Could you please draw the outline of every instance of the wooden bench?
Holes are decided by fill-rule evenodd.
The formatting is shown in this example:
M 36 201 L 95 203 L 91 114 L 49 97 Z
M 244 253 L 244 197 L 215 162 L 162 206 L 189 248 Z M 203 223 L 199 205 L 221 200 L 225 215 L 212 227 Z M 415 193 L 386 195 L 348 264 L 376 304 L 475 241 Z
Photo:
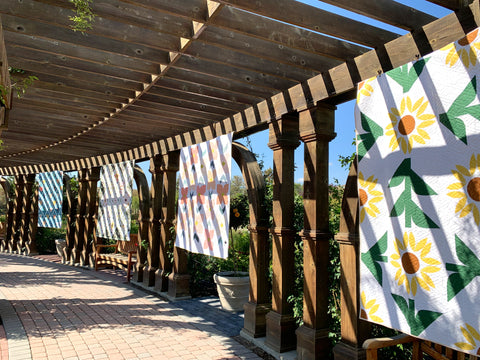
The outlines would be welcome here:
M 117 268 L 123 269 L 127 271 L 127 282 L 130 282 L 132 266 L 136 264 L 137 260 L 138 238 L 138 234 L 130 234 L 130 241 L 119 241 L 115 244 L 109 245 L 97 245 L 95 255 L 95 269 L 96 271 L 101 267 L 113 266 L 114 269 Z M 101 251 L 107 248 L 113 248 L 115 249 L 113 253 L 105 253 Z
M 413 344 L 412 355 L 412 360 L 420 360 L 424 358 L 423 355 L 426 354 L 428 359 L 443 360 L 464 360 L 468 359 L 471 360 L 478 359 L 478 356 L 469 355 L 459 351 L 431 342 L 422 340 L 405 334 L 402 334 L 397 336 L 386 338 L 379 338 L 369 339 L 364 342 L 363 347 L 366 351 L 366 360 L 378 360 L 377 350 L 379 349 L 400 344 L 411 343 Z

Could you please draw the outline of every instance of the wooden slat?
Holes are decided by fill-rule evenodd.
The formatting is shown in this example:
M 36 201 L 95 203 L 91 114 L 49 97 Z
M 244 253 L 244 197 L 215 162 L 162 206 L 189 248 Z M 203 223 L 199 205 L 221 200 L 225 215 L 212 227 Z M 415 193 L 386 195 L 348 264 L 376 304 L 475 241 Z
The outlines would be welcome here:
M 102 86 L 109 86 L 129 90 L 138 91 L 144 87 L 141 82 L 135 82 L 130 80 L 120 79 L 114 77 L 97 74 L 94 77 L 90 72 L 69 68 L 65 68 L 49 64 L 42 64 L 41 59 L 38 61 L 26 60 L 22 58 L 18 58 L 10 57 L 11 66 L 29 71 L 34 74 L 38 74 L 37 77 L 41 80 L 43 74 L 57 76 L 61 75 L 63 77 L 70 79 L 92 83 Z
M 134 71 L 146 74 L 158 74 L 160 70 L 159 64 L 136 58 L 126 56 L 102 50 L 89 48 L 83 46 L 51 39 L 41 38 L 16 32 L 6 31 L 5 36 L 6 42 L 11 46 L 21 47 L 25 48 L 34 49 L 43 53 L 47 53 L 95 63 L 103 65 L 107 65 L 116 68 Z
M 174 99 L 180 99 L 205 105 L 212 106 L 224 109 L 230 111 L 234 110 L 236 112 L 243 110 L 246 106 L 244 104 L 240 104 L 236 102 L 218 99 L 200 94 L 187 93 L 169 88 L 155 86 L 155 87 L 150 90 L 148 94 L 154 95 L 158 95 L 164 97 L 168 97 Z
M 378 47 L 398 37 L 397 34 L 335 14 L 302 3 L 289 0 L 258 0 L 254 2 L 247 0 L 219 0 L 221 3 L 235 7 L 260 15 L 305 28 L 317 32 L 326 34 L 360 44 L 372 47 Z
M 88 35 L 92 34 L 135 44 L 139 44 L 168 51 L 175 51 L 179 50 L 178 37 L 168 34 L 136 27 L 100 17 L 96 17 L 92 30 L 88 30 Z M 70 27 L 71 23 L 68 17 L 75 15 L 71 10 L 36 2 L 32 0 L 22 0 L 21 2 L 17 2 L 15 7 L 9 6 L 9 2 L 4 1 L 0 2 L 0 13 L 16 16 L 16 28 L 21 27 L 25 29 L 29 24 L 29 19 L 35 19 L 57 26 L 63 27 L 65 32 L 71 32 Z M 169 28 L 170 24 L 166 24 L 165 29 Z M 73 35 L 85 36 L 79 33 Z
M 240 94 L 244 93 L 264 99 L 269 97 L 276 93 L 275 89 L 257 87 L 252 84 L 224 78 L 218 76 L 206 74 L 194 71 L 190 71 L 186 69 L 173 68 L 168 71 L 167 77 L 173 79 L 203 85 L 211 86 L 221 90 L 226 90 Z
M 222 64 L 196 58 L 184 56 L 175 63 L 175 68 L 199 72 L 208 75 L 220 77 L 234 81 L 242 82 L 260 87 L 275 89 L 282 88 L 287 88 L 296 84 L 296 81 L 281 78 L 245 69 L 237 68 Z
M 201 40 L 206 43 L 233 50 L 278 63 L 316 71 L 320 71 L 338 65 L 341 61 L 332 58 L 292 48 L 269 41 L 240 33 L 213 26 L 209 26 L 201 36 Z M 358 52 L 354 54 L 356 56 L 361 52 Z
M 69 30 L 62 27 L 29 19 L 27 20 L 3 13 L 2 18 L 3 26 L 6 31 L 19 33 L 31 36 L 39 37 L 56 40 L 98 50 L 102 50 L 108 52 L 159 63 L 165 65 L 168 61 L 168 51 L 157 49 L 147 46 L 104 37 L 99 35 L 91 34 L 87 36 Z
M 353 1 L 349 0 L 321 0 L 324 2 L 363 15 L 409 31 L 413 30 L 429 23 L 437 19 L 436 17 L 416 9 L 391 0 L 377 0 L 373 1 L 369 0 L 357 0 Z
M 266 74 L 296 81 L 303 81 L 316 75 L 318 75 L 318 71 L 295 67 L 260 58 L 247 54 L 211 45 L 196 40 L 185 53 L 194 57 L 221 63 L 225 65 L 238 67 Z
M 214 25 L 230 30 L 259 38 L 282 45 L 282 46 L 309 52 L 340 60 L 344 60 L 352 58 L 366 52 L 368 48 L 337 39 L 329 37 L 301 28 L 297 28 L 293 26 L 260 16 L 250 14 L 226 5 L 215 19 Z
M 474 0 L 426 0 L 428 1 L 455 11 L 467 6 L 469 6 L 467 5 L 473 1 Z
M 256 97 L 247 93 L 242 94 L 233 92 L 225 89 L 220 89 L 207 85 L 175 79 L 165 76 L 155 85 L 153 89 L 160 87 L 162 88 L 180 90 L 186 93 L 197 94 L 201 94 L 201 95 L 230 101 L 250 105 L 263 100 L 261 97 Z

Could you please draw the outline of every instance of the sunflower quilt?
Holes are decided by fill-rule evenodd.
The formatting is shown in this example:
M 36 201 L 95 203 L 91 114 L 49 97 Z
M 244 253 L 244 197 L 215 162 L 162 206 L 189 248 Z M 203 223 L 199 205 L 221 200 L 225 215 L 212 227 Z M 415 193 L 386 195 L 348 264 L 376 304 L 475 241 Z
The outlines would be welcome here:
M 230 190 L 232 148 L 232 132 L 202 143 L 183 148 L 180 153 L 180 164 L 178 210 L 175 246 L 197 253 L 224 258 L 228 257 L 229 236 Z
M 480 354 L 480 229 L 480 110 L 479 91 L 480 65 L 478 57 L 480 49 L 480 39 L 478 28 L 464 38 L 429 55 L 359 84 L 355 117 L 358 161 L 358 189 L 360 208 L 361 297 L 360 317 L 442 345 L 473 354 Z

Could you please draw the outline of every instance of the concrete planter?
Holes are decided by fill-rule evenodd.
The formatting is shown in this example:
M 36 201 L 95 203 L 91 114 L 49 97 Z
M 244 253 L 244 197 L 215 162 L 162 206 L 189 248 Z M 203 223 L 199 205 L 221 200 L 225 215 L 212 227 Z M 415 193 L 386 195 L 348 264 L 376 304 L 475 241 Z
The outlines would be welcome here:
M 63 259 L 64 255 L 64 250 L 66 246 L 66 240 L 64 239 L 56 239 L 55 242 L 57 254 Z
M 216 283 L 221 305 L 224 310 L 234 312 L 243 311 L 243 305 L 248 302 L 249 296 L 249 279 L 248 272 L 237 272 L 235 277 L 233 271 L 229 271 L 227 272 L 221 272 L 214 275 L 214 282 Z

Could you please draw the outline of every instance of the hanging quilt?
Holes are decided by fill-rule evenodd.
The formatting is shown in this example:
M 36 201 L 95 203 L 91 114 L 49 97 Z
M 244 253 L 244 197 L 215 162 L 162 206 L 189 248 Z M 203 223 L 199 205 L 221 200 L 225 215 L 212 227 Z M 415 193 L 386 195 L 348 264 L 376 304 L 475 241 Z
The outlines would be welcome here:
M 97 221 L 96 233 L 98 237 L 119 240 L 130 241 L 130 227 L 131 223 L 130 214 L 130 208 L 132 193 L 133 167 L 133 162 L 123 162 L 121 163 L 111 164 L 103 166 L 101 170 L 100 180 L 101 184 L 99 194 L 98 223 Z
M 232 134 L 230 133 L 209 141 L 183 148 L 180 154 L 180 169 L 178 210 L 175 246 L 185 249 L 192 252 L 224 258 L 228 258 L 228 245 L 230 193 Z
M 54 171 L 52 172 L 40 173 L 36 175 L 36 181 L 38 185 L 38 227 L 61 228 L 62 226 L 62 211 L 63 189 L 63 173 L 60 171 Z
M 478 28 L 464 38 L 441 49 L 426 57 L 361 83 L 358 90 L 356 117 L 358 164 L 358 187 L 360 207 L 361 265 L 361 317 L 415 336 L 476 355 L 480 348 L 480 304 L 478 300 L 480 287 L 480 126 L 479 80 L 480 76 L 480 39 Z

